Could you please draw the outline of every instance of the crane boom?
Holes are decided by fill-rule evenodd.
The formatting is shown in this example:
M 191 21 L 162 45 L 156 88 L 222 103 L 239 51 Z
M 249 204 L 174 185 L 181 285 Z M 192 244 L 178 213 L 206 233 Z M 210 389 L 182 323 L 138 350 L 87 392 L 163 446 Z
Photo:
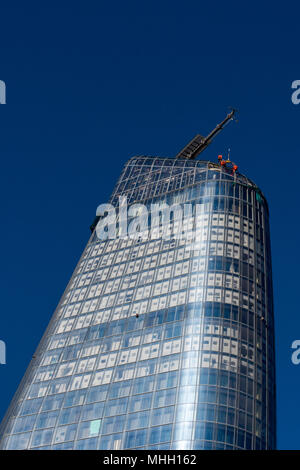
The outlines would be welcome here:
M 213 139 L 226 125 L 230 120 L 232 120 L 236 110 L 232 108 L 232 111 L 227 115 L 223 121 L 219 124 L 209 133 L 207 137 L 203 137 L 202 135 L 198 134 L 177 154 L 175 158 L 194 159 L 202 152 L 206 149 Z

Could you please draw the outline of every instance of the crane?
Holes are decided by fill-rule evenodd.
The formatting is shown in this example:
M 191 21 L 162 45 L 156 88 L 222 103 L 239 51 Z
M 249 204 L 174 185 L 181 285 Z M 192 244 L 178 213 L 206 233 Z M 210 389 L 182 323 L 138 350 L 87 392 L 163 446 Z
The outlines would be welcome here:
M 212 141 L 215 136 L 232 120 L 236 110 L 232 109 L 230 113 L 226 116 L 224 120 L 213 129 L 207 137 L 203 137 L 202 135 L 198 134 L 177 154 L 175 158 L 191 159 L 195 159 L 201 152 L 203 152 Z

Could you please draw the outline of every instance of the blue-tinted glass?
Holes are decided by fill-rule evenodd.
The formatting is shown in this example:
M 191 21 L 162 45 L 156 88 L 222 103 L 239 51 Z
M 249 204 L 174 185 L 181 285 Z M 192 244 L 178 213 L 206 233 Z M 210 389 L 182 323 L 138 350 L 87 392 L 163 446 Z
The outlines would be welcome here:
M 191 248 L 187 242 L 176 239 L 174 232 L 170 239 L 112 239 L 100 241 L 95 230 L 85 249 L 31 366 L 1 428 L 1 448 L 14 449 L 151 449 L 274 449 L 276 440 L 273 295 L 272 290 L 270 238 L 267 203 L 253 183 L 242 175 L 204 161 L 142 157 L 136 157 L 127 162 L 110 199 L 117 208 L 119 195 L 127 195 L 128 203 L 139 202 L 150 208 L 151 204 L 191 204 L 185 214 L 199 217 L 200 235 L 196 245 Z M 170 224 L 175 224 L 175 211 L 171 212 Z

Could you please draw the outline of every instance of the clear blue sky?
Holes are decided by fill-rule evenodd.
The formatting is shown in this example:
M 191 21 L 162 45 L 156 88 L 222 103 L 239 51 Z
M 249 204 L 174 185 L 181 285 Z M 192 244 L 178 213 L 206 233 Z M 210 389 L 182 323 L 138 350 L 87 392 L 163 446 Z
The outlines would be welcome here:
M 256 182 L 266 195 L 270 204 L 276 320 L 278 410 L 278 447 L 300 449 L 299 411 L 300 367 L 291 364 L 291 342 L 300 338 L 299 291 L 299 184 L 298 175 L 299 155 L 300 107 L 291 103 L 291 82 L 300 78 L 299 43 L 300 10 L 273 2 L 246 2 L 156 1 L 134 2 L 130 1 L 98 1 L 76 2 L 1 2 L 0 77 L 7 84 L 7 105 L 0 105 L 1 207 L 1 302 L 0 337 L 7 345 L 7 365 L 0 365 L 0 416 L 4 413 L 87 241 L 97 205 L 107 200 L 125 161 L 135 154 L 173 156 L 198 132 L 208 133 L 225 115 L 230 104 L 240 109 L 239 122 L 228 127 L 203 154 L 203 158 L 214 160 L 229 147 L 240 170 Z

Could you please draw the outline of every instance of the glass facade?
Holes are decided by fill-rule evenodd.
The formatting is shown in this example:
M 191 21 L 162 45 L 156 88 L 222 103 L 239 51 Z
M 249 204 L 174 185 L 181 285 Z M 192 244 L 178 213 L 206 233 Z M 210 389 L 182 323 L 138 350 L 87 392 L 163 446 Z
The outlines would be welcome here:
M 200 209 L 197 214 L 201 227 L 200 236 L 193 248 L 186 239 L 120 239 L 100 241 L 94 230 L 79 262 L 1 425 L 1 449 L 273 449 L 276 444 L 274 337 L 274 326 L 270 240 L 267 202 L 258 187 L 242 174 L 234 174 L 210 162 L 162 158 L 136 157 L 127 161 L 109 202 L 117 207 L 119 195 L 127 195 L 128 204 L 139 202 L 148 206 L 156 202 L 198 205 Z

